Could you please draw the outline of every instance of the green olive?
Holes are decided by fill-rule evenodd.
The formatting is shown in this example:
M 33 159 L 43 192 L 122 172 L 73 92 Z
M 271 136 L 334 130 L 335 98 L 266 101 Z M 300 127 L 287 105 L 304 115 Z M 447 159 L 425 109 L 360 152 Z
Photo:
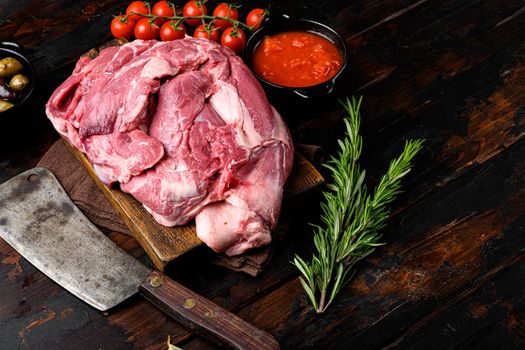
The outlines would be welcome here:
M 9 84 L 10 88 L 17 91 L 21 91 L 26 88 L 29 84 L 29 79 L 25 76 L 21 74 L 16 74 L 16 75 L 12 77 Z
M 0 113 L 5 111 L 9 109 L 14 106 L 14 104 L 3 100 L 0 100 Z
M 0 77 L 4 77 L 5 78 L 13 76 L 21 72 L 23 68 L 22 64 L 17 60 L 11 57 L 7 57 L 1 60 L 0 61 Z

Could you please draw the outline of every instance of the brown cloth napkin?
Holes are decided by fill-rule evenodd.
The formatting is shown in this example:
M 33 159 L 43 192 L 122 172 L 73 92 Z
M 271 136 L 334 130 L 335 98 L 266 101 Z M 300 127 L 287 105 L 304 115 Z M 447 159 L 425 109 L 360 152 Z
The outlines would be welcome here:
M 85 169 L 69 150 L 63 140 L 59 140 L 49 149 L 39 162 L 38 166 L 47 168 L 52 171 L 72 200 L 93 223 L 101 227 L 128 235 L 132 235 L 128 228 L 121 220 L 118 214 L 100 191 Z M 211 263 L 254 276 L 257 276 L 268 263 L 273 252 L 274 243 L 269 246 L 257 249 L 240 256 L 230 257 L 223 254 L 216 254 L 211 258 Z M 290 224 L 289 220 L 280 223 L 274 234 L 274 241 L 280 239 Z M 303 147 L 306 154 L 315 159 L 312 155 L 319 153 L 315 146 L 307 146 Z

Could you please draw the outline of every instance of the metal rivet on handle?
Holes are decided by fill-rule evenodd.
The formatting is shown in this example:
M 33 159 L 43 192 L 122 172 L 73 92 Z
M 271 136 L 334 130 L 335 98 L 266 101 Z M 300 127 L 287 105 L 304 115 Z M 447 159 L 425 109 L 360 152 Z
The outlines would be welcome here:
M 150 285 L 154 288 L 156 288 L 162 285 L 163 284 L 163 280 L 162 277 L 155 275 L 151 278 L 150 283 Z
M 187 298 L 184 302 L 182 306 L 187 309 L 191 309 L 195 307 L 196 303 L 196 301 L 192 298 Z

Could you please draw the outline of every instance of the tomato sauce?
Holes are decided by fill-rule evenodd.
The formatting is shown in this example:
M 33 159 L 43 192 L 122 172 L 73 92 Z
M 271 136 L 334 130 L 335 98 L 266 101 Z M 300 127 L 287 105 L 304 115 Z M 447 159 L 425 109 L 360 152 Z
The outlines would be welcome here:
M 342 63 L 341 54 L 335 44 L 318 34 L 304 31 L 288 31 L 265 37 L 255 50 L 252 63 L 255 71 L 262 78 L 272 83 L 288 87 L 306 87 L 316 85 L 332 78 L 340 70 Z

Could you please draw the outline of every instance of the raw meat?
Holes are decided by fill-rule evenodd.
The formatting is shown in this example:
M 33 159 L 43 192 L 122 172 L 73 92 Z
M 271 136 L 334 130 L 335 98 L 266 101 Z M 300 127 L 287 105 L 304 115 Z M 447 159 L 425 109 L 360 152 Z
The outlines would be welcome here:
M 231 255 L 241 254 L 249 249 L 267 244 L 271 241 L 271 232 L 278 220 L 284 185 L 292 167 L 293 149 L 290 135 L 279 114 L 271 106 L 258 82 L 243 62 L 228 49 L 207 40 L 188 38 L 171 42 L 137 41 L 118 47 L 106 48 L 94 59 L 80 58 L 73 73 L 52 95 L 46 107 L 46 112 L 56 129 L 77 148 L 86 153 L 104 183 L 119 182 L 122 190 L 130 193 L 141 202 L 159 223 L 168 226 L 182 225 L 195 218 L 198 236 L 213 250 Z

